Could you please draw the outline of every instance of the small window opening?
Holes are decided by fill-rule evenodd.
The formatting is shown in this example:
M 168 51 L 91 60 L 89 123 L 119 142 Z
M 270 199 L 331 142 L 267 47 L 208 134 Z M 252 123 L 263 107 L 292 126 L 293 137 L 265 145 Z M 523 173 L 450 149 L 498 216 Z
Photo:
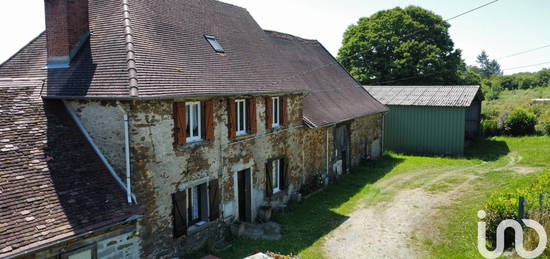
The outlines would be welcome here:
M 207 40 L 213 49 L 218 53 L 224 53 L 224 50 L 216 38 L 216 37 L 208 35 L 205 35 L 206 40 Z
M 272 97 L 272 127 L 274 128 L 278 128 L 280 125 L 280 101 L 279 97 Z
M 236 135 L 238 136 L 247 135 L 246 128 L 247 119 L 246 114 L 246 100 L 242 99 L 235 101 L 237 106 L 237 122 Z
M 202 140 L 201 131 L 201 107 L 200 102 L 186 102 L 186 122 L 187 126 L 186 130 L 187 136 L 187 142 L 193 142 Z
M 272 164 L 272 179 L 273 193 L 276 193 L 280 191 L 280 185 L 281 161 L 279 158 L 278 160 L 274 160 Z

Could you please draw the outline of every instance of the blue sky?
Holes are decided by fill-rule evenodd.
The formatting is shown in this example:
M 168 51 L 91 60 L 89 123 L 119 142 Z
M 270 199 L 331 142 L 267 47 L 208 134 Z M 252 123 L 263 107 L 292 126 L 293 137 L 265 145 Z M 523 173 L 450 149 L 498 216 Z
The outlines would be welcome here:
M 354 23 L 361 17 L 368 16 L 380 10 L 401 6 L 417 5 L 435 12 L 445 19 L 489 2 L 489 0 L 469 0 L 453 1 L 431 0 L 276 0 L 224 0 L 226 2 L 247 8 L 262 28 L 284 32 L 307 38 L 319 40 L 335 56 L 341 44 L 342 34 L 349 25 Z M 495 3 L 451 21 L 450 33 L 456 48 L 463 49 L 463 57 L 468 64 L 475 64 L 475 58 L 484 48 L 493 59 L 522 51 L 550 44 L 550 0 L 500 0 Z M 43 0 L 5 1 L 0 1 L 0 35 L 4 36 L 0 49 L 0 63 L 8 58 L 44 29 L 44 21 Z M 530 53 L 498 60 L 507 74 L 525 71 L 536 71 L 544 67 L 550 67 L 550 63 L 543 65 L 511 70 L 505 69 L 546 62 L 550 62 L 550 47 Z

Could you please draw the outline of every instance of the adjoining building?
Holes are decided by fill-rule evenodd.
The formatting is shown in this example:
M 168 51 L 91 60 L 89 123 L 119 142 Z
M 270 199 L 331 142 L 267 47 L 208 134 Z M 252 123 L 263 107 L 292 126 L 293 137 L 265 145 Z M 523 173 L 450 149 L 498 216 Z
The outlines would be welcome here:
M 479 86 L 472 85 L 470 86 L 364 86 L 365 89 L 381 102 L 391 108 L 384 118 L 384 149 L 408 153 L 439 154 L 449 155 L 454 154 L 463 154 L 465 141 L 477 137 L 480 131 L 481 96 Z

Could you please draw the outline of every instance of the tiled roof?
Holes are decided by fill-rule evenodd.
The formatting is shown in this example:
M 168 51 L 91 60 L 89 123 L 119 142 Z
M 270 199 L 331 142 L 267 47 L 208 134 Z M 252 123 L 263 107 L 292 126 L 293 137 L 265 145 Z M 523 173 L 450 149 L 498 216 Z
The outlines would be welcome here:
M 144 0 L 122 1 L 107 1 L 89 0 L 90 28 L 92 34 L 89 41 L 74 58 L 70 69 L 40 69 L 46 65 L 46 42 L 44 33 L 0 67 L 0 78 L 38 77 L 47 78 L 47 95 L 62 97 L 102 97 L 121 98 L 130 97 L 128 53 L 128 43 L 124 34 L 123 3 L 128 3 L 132 34 L 132 48 L 134 54 L 138 92 L 139 97 L 147 98 L 198 95 L 213 95 L 245 93 L 298 92 L 302 90 L 300 85 L 292 85 L 281 79 L 295 76 L 294 72 L 287 67 L 264 32 L 247 11 L 243 8 L 212 0 L 176 0 L 154 1 Z M 222 54 L 216 53 L 204 38 L 205 34 L 215 36 L 226 51 Z
M 284 34 L 264 31 L 245 9 L 213 0 L 171 0 L 155 1 L 143 0 L 121 1 L 106 1 L 90 0 L 90 26 L 92 33 L 90 39 L 75 57 L 69 69 L 42 69 L 46 64 L 46 45 L 45 34 L 41 35 L 0 67 L 0 78 L 36 77 L 46 79 L 45 95 L 49 97 L 131 98 L 128 69 L 134 69 L 134 64 L 127 60 L 135 61 L 135 76 L 138 98 L 167 98 L 179 96 L 258 94 L 315 91 L 305 97 L 304 110 L 304 119 L 308 125 L 316 127 L 351 119 L 356 117 L 384 111 L 385 107 L 371 97 L 336 61 L 317 41 L 308 41 Z M 221 54 L 215 52 L 203 35 L 215 36 L 225 51 Z M 131 27 L 131 38 L 124 37 L 125 26 Z M 122 11 L 127 5 L 129 13 Z
M 468 107 L 476 97 L 479 91 L 479 86 L 475 85 L 451 85 L 447 86 L 364 86 L 365 89 L 381 102 L 387 105 L 401 105 L 424 106 L 438 106 L 461 107 Z
M 266 31 L 279 51 L 279 55 L 288 62 L 288 67 L 299 75 L 288 80 L 291 84 L 304 85 L 309 92 L 304 99 L 303 116 L 306 123 L 312 127 L 317 127 L 340 122 L 366 115 L 387 111 L 386 107 L 375 99 L 356 82 L 318 41 L 302 39 L 294 36 L 277 32 Z
M 106 169 L 69 116 L 62 102 L 55 100 L 43 101 L 40 95 L 43 83 L 39 80 L 0 80 L 0 258 L 93 230 L 122 222 L 139 213 L 138 207 L 128 205 L 125 194 Z

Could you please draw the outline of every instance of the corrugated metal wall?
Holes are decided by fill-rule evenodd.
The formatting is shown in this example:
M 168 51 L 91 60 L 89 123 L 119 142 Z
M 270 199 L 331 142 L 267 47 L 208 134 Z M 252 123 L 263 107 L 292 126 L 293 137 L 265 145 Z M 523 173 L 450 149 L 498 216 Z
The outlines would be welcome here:
M 408 153 L 443 154 L 462 154 L 464 150 L 465 118 L 465 108 L 461 107 L 438 107 L 416 106 L 393 106 L 392 104 L 384 119 L 384 148 L 392 151 Z

